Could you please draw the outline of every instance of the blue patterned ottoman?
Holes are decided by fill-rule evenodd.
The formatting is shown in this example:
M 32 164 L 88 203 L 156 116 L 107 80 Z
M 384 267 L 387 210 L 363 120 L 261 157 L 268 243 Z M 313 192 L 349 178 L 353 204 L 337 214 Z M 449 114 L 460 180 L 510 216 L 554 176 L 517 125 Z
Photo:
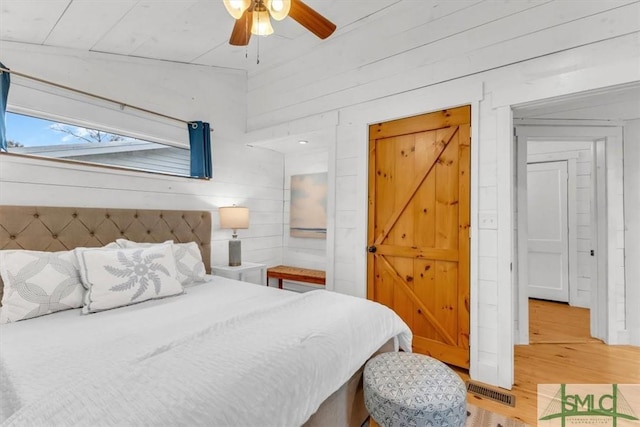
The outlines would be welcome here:
M 371 416 L 377 423 L 384 427 L 427 426 L 464 426 L 466 422 L 466 389 L 462 380 L 455 372 L 443 363 L 428 356 L 413 353 L 391 352 L 381 354 L 369 360 L 364 368 L 364 389 L 365 405 Z

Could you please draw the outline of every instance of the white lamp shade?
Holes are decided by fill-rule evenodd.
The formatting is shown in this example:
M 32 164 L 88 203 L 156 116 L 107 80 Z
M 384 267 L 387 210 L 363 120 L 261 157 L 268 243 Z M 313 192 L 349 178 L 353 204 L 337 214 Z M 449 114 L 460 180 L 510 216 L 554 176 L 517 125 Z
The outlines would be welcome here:
M 240 19 L 245 11 L 251 6 L 251 0 L 222 0 L 227 10 L 231 15 L 235 19 Z
M 219 207 L 220 224 L 221 228 L 226 229 L 248 229 L 249 225 L 249 209 L 245 207 L 233 206 L 229 207 Z
M 288 16 L 291 6 L 291 0 L 266 0 L 265 4 L 269 12 L 274 19 L 278 21 L 282 20 Z
M 269 13 L 266 9 L 261 11 L 254 11 L 252 15 L 252 22 L 251 33 L 260 36 L 267 36 L 273 34 L 274 31 L 270 21 L 270 17 Z

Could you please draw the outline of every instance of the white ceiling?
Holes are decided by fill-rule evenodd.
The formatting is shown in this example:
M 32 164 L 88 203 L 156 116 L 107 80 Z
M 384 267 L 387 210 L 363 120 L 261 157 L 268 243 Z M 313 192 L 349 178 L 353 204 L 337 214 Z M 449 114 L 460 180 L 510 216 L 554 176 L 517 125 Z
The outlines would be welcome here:
M 231 46 L 228 41 L 235 21 L 227 12 L 221 0 L 0 0 L 0 40 L 19 42 L 146 58 L 220 67 L 249 70 L 256 69 L 258 43 L 261 62 L 272 65 L 294 59 L 298 55 L 323 42 L 289 17 L 280 22 L 272 21 L 276 33 L 268 37 L 253 37 L 248 48 Z M 338 26 L 335 34 L 347 32 L 361 20 L 401 0 L 304 0 L 307 4 Z
M 266 139 L 246 144 L 253 147 L 259 147 L 276 151 L 286 154 L 290 154 L 309 153 L 313 151 L 325 151 L 329 149 L 335 140 L 335 130 L 331 129 L 325 129 L 290 135 L 280 138 Z M 306 141 L 303 145 L 300 141 Z

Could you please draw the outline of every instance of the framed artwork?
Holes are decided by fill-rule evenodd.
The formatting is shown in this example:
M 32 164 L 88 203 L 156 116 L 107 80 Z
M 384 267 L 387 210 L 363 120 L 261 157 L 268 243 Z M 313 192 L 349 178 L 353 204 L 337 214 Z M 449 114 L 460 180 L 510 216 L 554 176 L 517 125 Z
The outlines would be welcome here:
M 290 221 L 290 236 L 295 237 L 307 238 L 326 239 L 327 225 L 327 188 L 328 172 L 297 175 L 291 175 Z

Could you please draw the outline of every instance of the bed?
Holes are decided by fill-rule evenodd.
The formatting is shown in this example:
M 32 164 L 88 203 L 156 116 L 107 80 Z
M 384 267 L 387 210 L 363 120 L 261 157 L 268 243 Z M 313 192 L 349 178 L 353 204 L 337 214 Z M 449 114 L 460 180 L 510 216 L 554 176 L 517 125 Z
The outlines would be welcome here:
M 364 363 L 378 351 L 411 350 L 411 331 L 390 309 L 369 301 L 322 290 L 299 294 L 208 275 L 201 282 L 185 284 L 180 294 L 84 315 L 79 308 L 0 325 L 0 422 L 4 425 L 170 425 L 269 426 L 360 425 L 366 420 L 361 387 L 361 374 Z M 197 244 L 204 260 L 210 260 L 211 217 L 209 212 L 114 209 L 0 206 L 0 248 L 46 251 L 63 251 L 84 247 L 101 247 L 122 238 L 136 242 L 159 243 L 168 241 Z

